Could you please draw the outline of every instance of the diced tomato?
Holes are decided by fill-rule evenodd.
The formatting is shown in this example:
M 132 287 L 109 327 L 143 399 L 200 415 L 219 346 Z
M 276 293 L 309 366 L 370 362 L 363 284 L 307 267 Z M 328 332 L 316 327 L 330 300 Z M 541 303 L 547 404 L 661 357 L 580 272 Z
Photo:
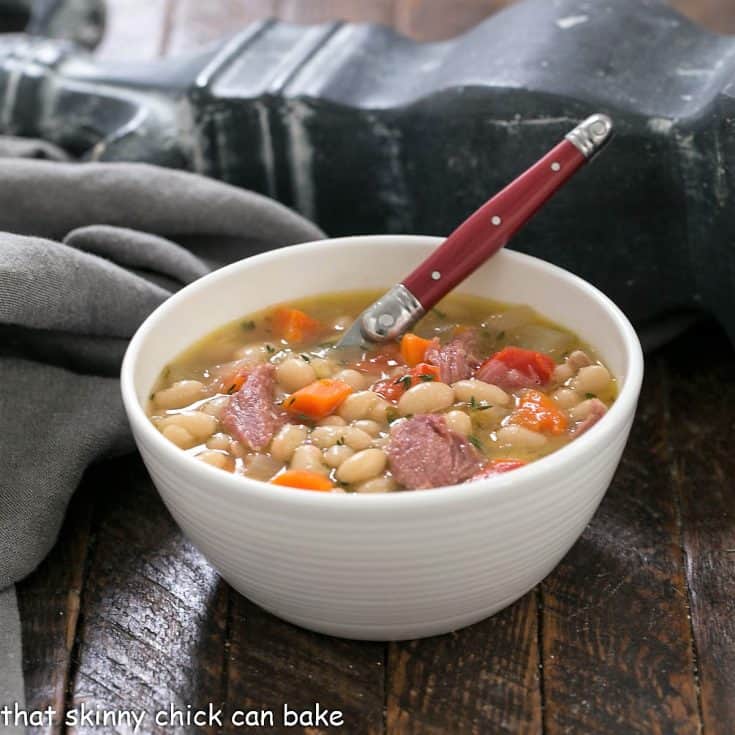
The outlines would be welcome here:
M 529 378 L 538 378 L 542 385 L 548 382 L 555 368 L 556 364 L 552 358 L 546 354 L 513 346 L 508 346 L 493 355 L 479 368 L 478 373 L 482 372 L 483 366 L 491 361 L 501 361 L 507 368 L 518 371 Z
M 397 377 L 388 378 L 377 382 L 371 387 L 371 390 L 381 395 L 387 400 L 393 402 L 397 402 L 406 390 L 422 382 L 436 381 L 440 379 L 440 369 L 436 366 L 425 363 L 420 363 Z

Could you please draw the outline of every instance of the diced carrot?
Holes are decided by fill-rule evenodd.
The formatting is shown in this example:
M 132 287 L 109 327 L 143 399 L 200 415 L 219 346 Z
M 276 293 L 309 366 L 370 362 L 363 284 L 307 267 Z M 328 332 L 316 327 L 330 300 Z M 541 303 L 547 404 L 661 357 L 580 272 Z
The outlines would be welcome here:
M 303 342 L 319 333 L 322 328 L 321 323 L 301 310 L 284 306 L 276 308 L 273 315 L 273 328 L 275 334 L 291 343 L 299 343 Z
M 294 392 L 284 401 L 283 406 L 290 414 L 313 420 L 319 420 L 333 413 L 353 390 L 351 386 L 342 381 L 330 379 L 320 379 Z
M 532 389 L 526 389 L 521 394 L 517 408 L 508 419 L 510 423 L 524 427 L 533 431 L 548 433 L 554 435 L 559 435 L 565 432 L 568 426 L 567 416 L 560 410 L 549 396 L 540 391 Z
M 542 383 L 547 383 L 553 372 L 556 365 L 555 361 L 548 355 L 535 351 L 513 346 L 508 346 L 493 355 L 490 359 L 502 361 L 508 368 L 519 370 L 522 373 L 531 377 L 538 376 Z
M 400 347 L 400 352 L 407 365 L 412 367 L 423 362 L 426 351 L 431 344 L 432 340 L 422 338 L 415 334 L 411 333 L 407 333 L 402 336 Z
M 325 476 L 316 472 L 305 470 L 287 470 L 271 480 L 271 484 L 315 491 L 328 491 L 334 488 L 333 483 Z
M 400 376 L 386 379 L 376 382 L 370 389 L 380 394 L 387 400 L 397 402 L 406 390 L 422 382 L 434 381 L 440 379 L 440 369 L 436 366 L 425 363 L 419 363 L 410 370 Z

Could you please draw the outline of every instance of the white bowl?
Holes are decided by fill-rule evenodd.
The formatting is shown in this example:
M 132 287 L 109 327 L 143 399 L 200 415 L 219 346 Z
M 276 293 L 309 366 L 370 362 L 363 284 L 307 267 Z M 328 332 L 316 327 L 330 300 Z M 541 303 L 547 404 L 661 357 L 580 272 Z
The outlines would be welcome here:
M 308 243 L 262 254 L 223 268 L 189 285 L 160 306 L 141 326 L 127 349 L 121 376 L 123 400 L 140 453 L 168 509 L 188 537 L 236 590 L 267 610 L 305 628 L 344 637 L 379 640 L 414 638 L 448 632 L 481 620 L 513 602 L 543 579 L 571 547 L 593 515 L 616 469 L 631 426 L 642 379 L 643 361 L 638 337 L 621 311 L 602 293 L 574 275 L 538 259 L 504 249 L 463 284 L 459 290 L 508 302 L 524 303 L 569 328 L 595 347 L 620 383 L 619 398 L 599 424 L 561 450 L 511 473 L 459 486 L 381 495 L 323 494 L 276 486 L 229 474 L 195 460 L 166 440 L 148 421 L 143 406 L 162 367 L 199 338 L 230 321 L 277 302 L 346 289 L 386 288 L 406 275 L 442 241 L 437 238 L 413 236 L 361 236 Z

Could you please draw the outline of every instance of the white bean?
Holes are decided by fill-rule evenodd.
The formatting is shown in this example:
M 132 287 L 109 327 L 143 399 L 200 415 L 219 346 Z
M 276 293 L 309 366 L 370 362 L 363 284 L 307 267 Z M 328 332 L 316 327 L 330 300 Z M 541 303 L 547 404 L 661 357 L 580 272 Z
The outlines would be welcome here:
M 232 441 L 230 435 L 223 433 L 215 433 L 207 440 L 206 445 L 210 450 L 219 450 L 228 452 Z
M 430 413 L 443 410 L 452 405 L 455 399 L 454 391 L 450 386 L 440 382 L 424 382 L 414 386 L 404 393 L 399 400 L 398 409 L 402 416 Z
M 331 378 L 335 370 L 335 363 L 331 360 L 323 358 L 313 357 L 311 360 L 310 364 L 314 370 L 318 379 Z
M 239 458 L 243 458 L 246 456 L 247 452 L 246 448 L 240 442 L 236 440 L 232 440 L 230 444 L 229 451 L 234 457 Z
M 188 449 L 194 446 L 198 443 L 191 433 L 181 426 L 175 425 L 168 425 L 163 428 L 162 432 L 163 436 L 182 449 Z
M 228 396 L 220 396 L 210 400 L 205 403 L 200 405 L 199 410 L 204 413 L 211 415 L 218 419 L 219 419 L 223 410 L 230 400 Z
M 610 373 L 603 365 L 591 365 L 580 368 L 576 376 L 572 382 L 572 387 L 577 391 L 581 393 L 591 393 L 596 394 L 604 390 L 609 386 L 610 380 Z
M 472 433 L 472 421 L 469 415 L 463 411 L 459 410 L 454 410 L 446 413 L 444 417 L 449 429 L 461 435 L 466 436 Z
M 361 493 L 378 493 L 391 492 L 397 488 L 397 483 L 390 477 L 382 476 L 371 479 L 359 484 L 355 489 L 356 492 Z
M 245 470 L 245 475 L 252 478 L 264 481 L 268 481 L 282 469 L 283 463 L 279 462 L 269 455 L 257 453 L 252 453 L 247 455 L 244 460 Z
M 201 442 L 204 441 L 214 433 L 217 425 L 217 419 L 210 415 L 199 411 L 192 411 L 168 416 L 162 420 L 161 425 L 165 427 L 177 425 L 185 429 L 196 439 Z
M 349 422 L 361 419 L 370 418 L 370 411 L 375 405 L 379 398 L 378 394 L 372 391 L 366 390 L 349 394 L 340 406 L 337 412 L 339 416 Z
M 539 448 L 544 445 L 547 441 L 546 437 L 541 434 L 519 426 L 512 425 L 499 428 L 496 434 L 497 439 L 500 444 L 517 448 L 532 449 Z
M 276 379 L 286 392 L 294 392 L 316 381 L 316 373 L 311 364 L 307 362 L 300 357 L 291 357 L 282 361 L 276 368 Z
M 580 401 L 580 397 L 577 392 L 569 388 L 562 387 L 553 392 L 551 397 L 560 408 L 567 409 L 577 405 Z
M 373 438 L 370 434 L 358 428 L 350 426 L 345 428 L 342 435 L 345 444 L 353 449 L 357 451 L 365 449 L 371 445 Z
M 321 450 L 317 446 L 306 444 L 302 444 L 295 449 L 290 462 L 290 468 L 308 470 L 323 474 L 327 474 L 329 470 L 325 464 Z
M 583 350 L 574 350 L 566 359 L 566 363 L 576 372 L 581 368 L 587 366 L 592 365 L 592 360 Z
M 570 365 L 565 362 L 565 363 L 556 366 L 553 371 L 552 376 L 552 381 L 555 383 L 560 384 L 564 383 L 574 375 L 574 369 Z
M 388 410 L 393 408 L 391 403 L 379 396 L 376 401 L 375 401 L 370 409 L 368 417 L 372 420 L 382 424 L 387 423 Z
M 249 365 L 254 365 L 266 362 L 271 353 L 265 343 L 246 344 L 238 349 L 234 352 L 235 360 L 243 361 Z
M 473 397 L 476 402 L 484 402 L 493 405 L 507 406 L 511 400 L 507 393 L 497 386 L 477 379 L 468 379 L 454 383 L 453 386 L 457 400 L 465 402 L 469 402 Z
M 390 439 L 389 435 L 381 435 L 374 438 L 371 442 L 370 446 L 377 448 L 382 448 L 386 447 Z
M 337 479 L 341 482 L 348 483 L 360 483 L 372 478 L 382 473 L 386 467 L 387 459 L 385 452 L 380 449 L 374 448 L 369 448 L 358 452 L 344 461 L 337 470 L 336 475 Z
M 334 445 L 325 450 L 324 457 L 326 464 L 333 468 L 339 467 L 343 462 L 355 453 L 353 449 L 345 445 Z
M 596 404 L 598 399 L 589 399 L 583 401 L 569 410 L 569 415 L 573 420 L 578 421 L 586 418 L 589 416 Z
M 355 421 L 352 425 L 356 428 L 361 430 L 369 434 L 374 437 L 380 433 L 381 429 L 381 425 L 376 421 L 369 419 L 364 419 Z
M 203 385 L 200 381 L 194 380 L 182 380 L 174 383 L 169 387 L 158 391 L 154 394 L 154 401 L 157 406 L 165 410 L 175 409 L 184 407 L 203 397 Z
M 311 433 L 311 442 L 316 446 L 323 449 L 330 447 L 343 440 L 346 427 L 336 426 L 321 426 L 313 429 Z
M 336 415 L 330 415 L 318 421 L 317 426 L 346 426 L 347 422 L 340 416 Z
M 235 468 L 235 459 L 228 454 L 218 451 L 204 451 L 197 455 L 196 458 L 201 461 L 210 465 L 229 472 L 233 472 Z
M 308 435 L 308 427 L 301 425 L 297 425 L 285 424 L 272 440 L 270 451 L 273 458 L 281 462 L 288 462 L 291 458 L 296 448 L 304 442 Z
M 253 365 L 266 362 L 269 358 L 273 350 L 273 347 L 269 350 L 265 343 L 246 344 L 237 349 L 234 354 L 235 360 L 243 361 L 249 365 Z
M 368 382 L 365 375 L 354 369 L 344 369 L 333 375 L 334 379 L 339 380 L 351 386 L 356 392 L 366 388 Z

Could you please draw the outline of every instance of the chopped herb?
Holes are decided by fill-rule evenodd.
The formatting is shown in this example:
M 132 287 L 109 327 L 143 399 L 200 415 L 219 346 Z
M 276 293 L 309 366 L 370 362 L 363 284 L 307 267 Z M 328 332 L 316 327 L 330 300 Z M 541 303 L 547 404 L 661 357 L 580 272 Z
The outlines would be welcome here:
M 233 385 L 230 385 L 226 392 L 227 392 L 227 394 L 231 395 L 236 391 L 237 385 L 235 384 L 231 384 Z
M 427 382 L 434 381 L 436 377 L 432 374 L 421 374 L 418 376 L 421 381 Z
M 305 362 L 309 363 L 311 360 L 311 359 L 307 354 L 303 354 L 303 352 L 300 356 Z
M 394 383 L 403 387 L 404 391 L 409 389 L 412 384 L 412 377 L 409 375 L 405 375 L 396 379 Z
M 472 395 L 469 400 L 468 405 L 471 410 L 475 410 L 478 404 L 474 396 L 475 395 Z
M 297 413 L 297 418 L 303 422 L 311 422 L 312 418 L 303 413 Z
M 506 335 L 505 331 L 500 331 L 497 335 L 497 339 L 500 340 L 504 339 Z
M 386 417 L 388 424 L 390 424 L 397 420 L 400 416 L 397 410 L 393 408 L 388 408 L 386 411 Z
M 446 313 L 435 307 L 431 311 L 440 319 L 445 319 L 447 315 L 446 314 Z
M 482 445 L 479 439 L 474 435 L 468 435 L 468 439 L 478 450 L 482 450 Z
M 339 446 L 344 446 L 345 444 L 344 436 L 340 436 L 336 442 L 336 445 Z
M 589 392 L 585 393 L 585 399 L 590 399 L 597 398 L 597 395 L 593 393 Z
M 153 400 L 155 395 L 156 394 L 152 393 L 149 396 L 149 400 Z
M 256 328 L 256 324 L 254 320 L 247 320 L 242 323 L 242 328 L 248 331 L 252 331 Z
M 266 344 L 265 347 L 267 352 L 272 355 L 273 354 L 276 352 L 276 348 L 269 344 Z

